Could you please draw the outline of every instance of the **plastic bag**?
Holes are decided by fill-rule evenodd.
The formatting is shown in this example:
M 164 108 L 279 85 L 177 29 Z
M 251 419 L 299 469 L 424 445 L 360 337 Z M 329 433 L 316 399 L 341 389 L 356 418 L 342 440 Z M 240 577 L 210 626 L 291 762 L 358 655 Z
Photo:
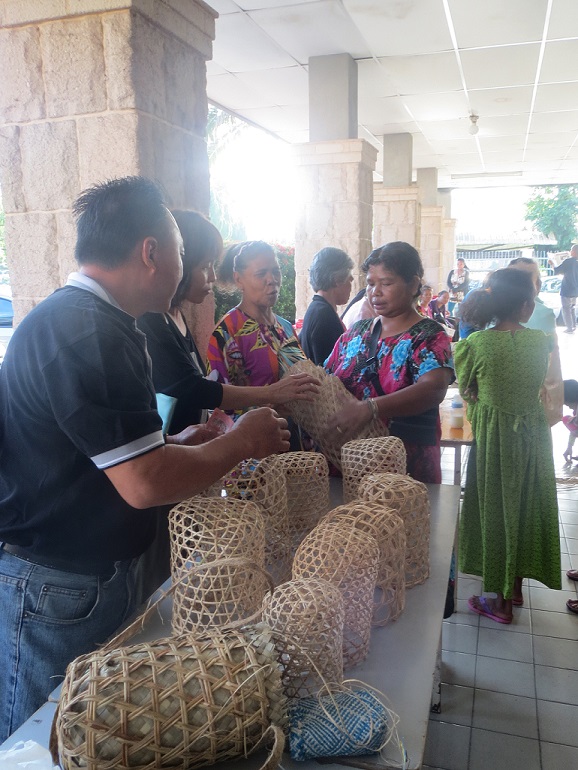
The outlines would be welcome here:
M 53 766 L 50 752 L 39 744 L 31 740 L 25 741 L 20 741 L 8 750 L 0 751 L 0 770 L 53 770 Z

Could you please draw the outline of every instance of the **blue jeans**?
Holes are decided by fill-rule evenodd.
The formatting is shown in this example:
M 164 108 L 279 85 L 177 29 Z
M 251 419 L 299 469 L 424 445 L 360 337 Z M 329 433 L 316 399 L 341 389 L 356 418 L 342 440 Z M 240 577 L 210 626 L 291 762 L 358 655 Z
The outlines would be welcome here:
M 133 572 L 135 560 L 115 563 L 114 575 L 105 578 L 60 571 L 35 564 L 0 550 L 0 744 L 47 700 L 48 695 L 62 680 L 67 664 L 78 656 L 92 651 L 113 634 L 134 608 Z

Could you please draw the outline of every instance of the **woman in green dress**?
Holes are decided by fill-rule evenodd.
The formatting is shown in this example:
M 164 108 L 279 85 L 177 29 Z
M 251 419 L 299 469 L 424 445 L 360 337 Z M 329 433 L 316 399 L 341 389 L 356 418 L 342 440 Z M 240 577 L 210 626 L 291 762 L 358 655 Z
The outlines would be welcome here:
M 540 397 L 540 390 L 546 374 L 552 342 L 542 331 L 524 328 L 534 309 L 534 292 L 530 276 L 507 267 L 492 274 L 487 289 L 473 292 L 462 306 L 462 318 L 482 329 L 494 320 L 494 327 L 473 334 L 458 343 L 455 352 L 455 365 L 461 394 L 468 403 L 468 414 L 476 442 L 470 456 L 460 527 L 459 567 L 464 572 L 483 576 L 484 591 L 495 593 L 497 597 L 473 596 L 467 601 L 471 610 L 500 623 L 512 623 L 512 607 L 523 605 L 522 578 L 536 579 L 551 588 L 561 588 L 561 573 L 557 499 L 550 432 Z

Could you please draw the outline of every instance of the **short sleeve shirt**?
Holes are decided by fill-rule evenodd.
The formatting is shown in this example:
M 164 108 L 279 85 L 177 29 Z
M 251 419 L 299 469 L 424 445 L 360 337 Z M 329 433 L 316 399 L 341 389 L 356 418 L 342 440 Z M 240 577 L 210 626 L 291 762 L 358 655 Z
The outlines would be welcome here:
M 144 336 L 136 328 L 135 319 L 119 308 L 97 283 L 76 274 L 78 279 L 50 296 L 29 313 L 15 331 L 0 372 L 0 539 L 29 549 L 40 557 L 105 562 L 131 558 L 143 552 L 153 539 L 156 509 L 135 510 L 122 499 L 103 470 L 163 445 L 162 422 L 156 410 L 156 401 Z

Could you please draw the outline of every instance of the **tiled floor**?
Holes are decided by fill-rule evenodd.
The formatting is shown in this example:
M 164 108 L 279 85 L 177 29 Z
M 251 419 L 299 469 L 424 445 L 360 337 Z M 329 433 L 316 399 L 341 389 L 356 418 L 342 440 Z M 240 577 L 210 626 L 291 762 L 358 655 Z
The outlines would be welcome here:
M 578 463 L 565 466 L 562 454 L 567 442 L 567 431 L 561 424 L 553 428 L 554 452 L 557 478 L 576 478 L 576 484 L 558 484 L 563 591 L 552 591 L 533 581 L 524 586 L 525 607 L 514 609 L 514 623 L 505 626 L 471 613 L 466 604 L 467 598 L 481 590 L 481 580 L 470 576 L 460 576 L 458 583 L 458 611 L 444 623 L 442 639 L 442 713 L 430 718 L 424 767 L 445 770 L 556 770 L 578 768 L 578 616 L 568 612 L 565 606 L 566 598 L 577 596 L 577 585 L 565 577 L 565 569 L 578 567 Z M 564 378 L 578 378 L 578 336 L 559 334 Z M 442 458 L 444 481 L 450 484 L 453 477 L 453 451 L 448 449 Z

